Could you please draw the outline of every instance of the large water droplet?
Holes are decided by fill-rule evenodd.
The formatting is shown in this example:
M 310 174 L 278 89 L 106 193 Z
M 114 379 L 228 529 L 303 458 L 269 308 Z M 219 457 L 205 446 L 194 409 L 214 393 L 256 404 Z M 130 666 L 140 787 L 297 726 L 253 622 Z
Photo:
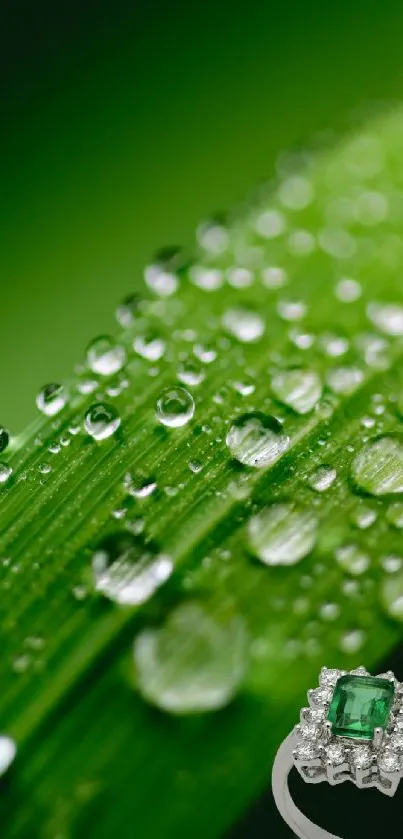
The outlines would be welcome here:
M 265 323 L 260 314 L 251 310 L 244 308 L 238 307 L 229 309 L 223 314 L 222 323 L 226 330 L 240 341 L 244 343 L 250 343 L 255 342 L 260 339 L 264 332 L 265 327 Z
M 345 571 L 354 576 L 359 576 L 367 571 L 370 565 L 370 558 L 357 544 L 348 544 L 338 548 L 335 555 L 338 563 L 343 569 Z
M 63 385 L 51 383 L 44 386 L 37 395 L 36 402 L 38 409 L 47 416 L 54 416 L 62 410 L 66 404 L 67 400 L 67 396 Z
M 294 565 L 312 552 L 317 539 L 318 523 L 316 515 L 310 509 L 289 503 L 282 503 L 268 506 L 249 520 L 248 527 L 248 542 L 253 553 L 264 563 L 271 566 L 282 565 Z
M 134 657 L 139 689 L 145 699 L 163 710 L 173 714 L 190 714 L 216 710 L 228 704 L 237 693 L 244 679 L 246 670 L 248 641 L 243 619 L 231 610 L 223 609 L 219 612 L 208 609 L 206 605 L 195 602 L 188 602 L 176 607 L 161 628 L 143 630 L 137 637 L 134 644 Z
M 84 424 L 85 429 L 89 435 L 98 441 L 105 440 L 115 433 L 119 427 L 121 422 L 118 412 L 114 407 L 106 403 L 98 402 L 90 406 L 85 415 Z
M 369 319 L 378 329 L 386 334 L 393 336 L 398 336 L 403 335 L 403 306 L 393 303 L 388 304 L 374 303 L 370 303 L 367 307 L 367 314 Z
M 4 462 L 0 462 L 0 484 L 3 484 L 7 482 L 7 481 L 10 477 L 12 473 L 12 468 L 8 464 Z
M 120 532 L 105 537 L 93 553 L 92 562 L 95 590 L 120 605 L 138 605 L 148 600 L 152 595 L 171 575 L 173 568 L 173 562 L 169 556 L 161 554 L 132 534 L 124 532 Z
M 235 419 L 231 425 L 226 437 L 226 443 L 233 457 L 242 464 L 256 468 L 264 468 L 275 462 L 287 449 L 289 445 L 289 438 L 283 431 L 282 425 L 275 417 L 258 412 L 245 413 Z
M 9 436 L 8 432 L 4 427 L 0 425 L 0 453 L 2 453 L 7 447 L 9 443 Z
M 288 370 L 282 371 L 275 375 L 272 381 L 272 389 L 277 399 L 291 408 L 297 413 L 302 414 L 306 414 L 314 408 L 320 398 L 322 391 L 322 383 L 317 373 L 313 371 L 301 368 L 294 368 Z
M 386 435 L 370 441 L 364 446 L 354 460 L 352 466 L 352 476 L 356 485 L 361 489 L 375 496 L 380 496 L 403 492 L 403 442 L 400 438 L 390 435 Z
M 157 419 L 164 425 L 168 427 L 175 428 L 183 426 L 191 420 L 194 414 L 195 406 L 193 398 L 189 392 L 183 387 L 169 387 L 164 389 L 157 401 L 156 410 Z
M 5 774 L 13 762 L 15 758 L 17 750 L 15 742 L 11 737 L 4 735 L 0 735 L 0 777 Z
M 108 336 L 100 336 L 93 340 L 88 346 L 86 355 L 88 367 L 95 373 L 102 376 L 109 376 L 115 374 L 122 368 L 126 361 L 126 352 L 123 346 L 117 344 L 113 338 Z

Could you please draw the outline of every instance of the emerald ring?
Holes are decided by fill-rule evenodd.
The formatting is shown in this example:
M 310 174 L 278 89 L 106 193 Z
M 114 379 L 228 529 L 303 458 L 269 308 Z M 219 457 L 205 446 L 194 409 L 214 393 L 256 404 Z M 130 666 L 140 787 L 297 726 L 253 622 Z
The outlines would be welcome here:
M 403 683 L 399 682 L 391 671 L 373 677 L 363 666 L 351 671 L 323 668 L 320 674 L 318 687 L 308 692 L 309 707 L 302 709 L 299 723 L 279 748 L 274 762 L 272 782 L 275 802 L 283 818 L 300 839 L 340 839 L 323 828 L 312 823 L 294 804 L 288 788 L 288 776 L 294 766 L 306 783 L 327 782 L 333 786 L 349 780 L 361 789 L 372 787 L 389 796 L 394 796 L 403 775 Z

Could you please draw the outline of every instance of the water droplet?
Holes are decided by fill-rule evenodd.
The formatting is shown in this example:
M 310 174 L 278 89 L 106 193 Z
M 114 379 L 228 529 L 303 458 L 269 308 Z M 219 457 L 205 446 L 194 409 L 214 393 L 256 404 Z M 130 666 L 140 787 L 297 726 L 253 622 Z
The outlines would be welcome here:
M 13 762 L 16 756 L 17 748 L 14 740 L 8 736 L 4 735 L 0 735 L 0 777 L 5 774 Z
M 205 377 L 205 371 L 192 359 L 187 357 L 179 366 L 177 375 L 179 380 L 184 384 L 191 386 L 197 386 L 201 384 Z
M 223 285 L 224 279 L 222 271 L 217 268 L 207 267 L 199 265 L 191 267 L 189 274 L 191 282 L 196 286 L 206 291 L 215 291 Z
M 383 580 L 381 588 L 381 602 L 387 614 L 394 619 L 402 623 L 403 623 L 403 573 L 399 573 L 395 575 L 389 575 Z
M 165 340 L 155 332 L 151 331 L 143 335 L 136 336 L 133 342 L 133 349 L 142 357 L 150 361 L 158 361 L 164 355 L 166 347 Z
M 191 460 L 188 464 L 190 470 L 195 474 L 197 474 L 202 471 L 203 465 L 200 461 L 195 460 Z
M 367 307 L 367 314 L 370 321 L 382 332 L 388 335 L 395 336 L 403 335 L 403 306 L 392 303 L 387 304 L 375 303 L 369 303 Z
M 384 152 L 381 143 L 378 138 L 367 135 L 355 137 L 345 149 L 346 167 L 349 172 L 359 179 L 369 179 L 380 173 L 384 167 L 385 162 L 384 157 Z
M 335 603 L 325 603 L 320 607 L 319 614 L 321 618 L 325 621 L 331 621 L 335 620 L 339 617 L 340 613 L 340 606 Z
M 4 427 L 0 425 L 0 453 L 4 452 L 7 447 L 9 443 L 9 435 L 7 431 Z
M 153 477 L 138 474 L 126 473 L 123 483 L 127 493 L 133 497 L 141 499 L 149 497 L 157 489 L 157 483 Z
M 347 654 L 353 654 L 359 651 L 363 647 L 366 640 L 366 636 L 363 630 L 359 629 L 354 629 L 344 633 L 341 637 L 340 642 L 340 647 L 341 651 Z
M 289 445 L 289 438 L 283 431 L 282 425 L 275 417 L 258 412 L 250 412 L 237 417 L 231 425 L 226 437 L 226 443 L 233 457 L 242 464 L 256 468 L 264 468 L 274 463 L 287 449 Z
M 209 364 L 213 362 L 217 357 L 217 353 L 214 347 L 206 344 L 202 344 L 196 343 L 193 348 L 194 355 L 204 364 Z
M 141 298 L 135 294 L 131 294 L 124 298 L 116 310 L 116 317 L 117 321 L 122 328 L 131 328 L 141 315 Z
M 327 254 L 337 259 L 349 259 L 355 254 L 356 248 L 356 243 L 354 238 L 346 231 L 342 229 L 332 228 L 329 227 L 322 230 L 319 234 L 318 238 L 321 249 Z
M 350 394 L 356 390 L 364 380 L 364 375 L 363 371 L 355 367 L 337 367 L 328 371 L 326 379 L 328 385 L 336 394 Z
M 362 551 L 358 545 L 350 544 L 338 548 L 335 554 L 336 560 L 343 570 L 354 576 L 359 576 L 367 571 L 370 565 L 370 558 L 366 553 Z
M 10 477 L 12 473 L 12 468 L 8 464 L 4 462 L 0 462 L 0 484 L 3 484 L 7 482 L 7 481 Z
M 366 443 L 354 460 L 352 466 L 352 476 L 357 487 L 372 495 L 377 496 L 403 492 L 403 443 L 400 438 L 388 435 L 373 439 Z
M 363 505 L 359 507 L 352 513 L 351 518 L 352 522 L 361 530 L 365 530 L 373 525 L 377 518 L 377 512 L 369 507 Z
M 49 464 L 45 463 L 41 463 L 38 468 L 40 473 L 44 475 L 48 474 L 52 471 L 52 467 Z
M 354 206 L 354 214 L 357 221 L 363 225 L 368 226 L 373 226 L 378 224 L 387 218 L 389 211 L 389 207 L 387 199 L 382 193 L 370 191 L 362 191 L 356 199 Z
M 108 336 L 100 336 L 93 340 L 88 346 L 86 355 L 88 367 L 95 373 L 102 376 L 109 376 L 115 374 L 122 368 L 126 361 L 126 352 L 123 346 L 117 344 L 113 338 Z
M 287 321 L 297 321 L 302 319 L 307 314 L 307 306 L 303 301 L 293 300 L 279 300 L 277 306 L 277 311 L 281 318 Z
M 253 284 L 254 276 L 252 271 L 246 268 L 242 267 L 235 266 L 228 269 L 226 274 L 228 283 L 231 286 L 235 288 L 244 288 L 248 287 Z
M 315 545 L 317 538 L 318 523 L 316 515 L 309 509 L 298 505 L 281 503 L 268 506 L 248 521 L 248 542 L 251 550 L 263 563 L 274 566 L 279 565 L 294 565 L 311 553 Z
M 254 220 L 254 227 L 257 233 L 263 237 L 269 239 L 273 239 L 278 237 L 284 232 L 286 225 L 285 216 L 277 210 L 268 210 L 259 214 Z
M 305 257 L 310 255 L 315 250 L 316 244 L 315 238 L 312 233 L 306 230 L 293 230 L 288 238 L 288 249 L 291 254 L 298 257 Z
M 83 379 L 78 381 L 76 386 L 79 393 L 83 395 L 87 395 L 94 392 L 99 386 L 97 380 Z
M 317 492 L 324 492 L 332 486 L 337 476 L 336 468 L 326 465 L 321 465 L 313 472 L 308 481 L 310 487 Z
M 300 414 L 305 414 L 313 410 L 319 399 L 322 393 L 322 384 L 317 373 L 308 369 L 298 368 L 295 368 L 280 372 L 272 379 L 272 389 L 277 399 Z
M 314 193 L 312 185 L 309 180 L 300 176 L 292 176 L 283 181 L 279 188 L 279 199 L 282 204 L 289 209 L 294 210 L 302 210 L 312 202 Z
M 64 388 L 62 385 L 53 383 L 44 386 L 39 392 L 36 398 L 36 404 L 39 410 L 47 416 L 54 416 L 62 410 L 66 404 L 67 400 L 67 396 Z
M 101 441 L 106 439 L 113 435 L 119 427 L 121 422 L 118 412 L 114 407 L 106 403 L 98 402 L 90 406 L 85 415 L 84 423 L 84 427 L 87 433 L 97 441 Z
M 185 425 L 192 419 L 195 409 L 195 404 L 192 396 L 184 387 L 169 387 L 164 389 L 157 401 L 156 410 L 157 419 L 165 426 L 173 428 L 177 428 Z
M 227 229 L 221 219 L 211 219 L 202 223 L 197 229 L 196 233 L 198 242 L 203 249 L 214 255 L 219 255 L 223 253 L 228 249 L 229 243 L 229 234 Z
M 362 289 L 360 283 L 352 278 L 345 277 L 340 279 L 336 286 L 335 291 L 336 296 L 341 302 L 348 303 L 354 302 L 359 299 L 362 293 Z
M 381 560 L 381 565 L 385 572 L 389 574 L 395 574 L 399 572 L 402 568 L 402 558 L 393 554 L 385 555 Z
M 183 271 L 189 264 L 189 259 L 185 252 L 182 248 L 173 247 L 171 248 L 166 248 L 158 252 L 152 264 L 146 267 L 145 272 L 145 280 L 148 287 L 156 294 L 162 297 L 170 296 L 175 293 L 178 287 L 180 276 Z
M 223 327 L 232 335 L 240 341 L 244 343 L 251 343 L 260 339 L 264 332 L 265 328 L 265 323 L 263 319 L 258 313 L 248 309 L 237 307 L 228 309 L 223 316 L 222 321 Z
M 139 689 L 144 698 L 161 709 L 173 714 L 188 714 L 212 711 L 227 705 L 238 692 L 244 679 L 247 665 L 248 638 L 243 619 L 231 610 L 225 608 L 218 612 L 196 602 L 188 602 L 180 605 L 171 613 L 162 628 L 146 629 L 139 633 L 134 644 L 134 657 Z
M 345 354 L 349 348 L 349 341 L 344 336 L 329 332 L 322 334 L 319 340 L 319 344 L 324 353 L 329 357 L 339 357 Z
M 124 532 L 118 532 L 104 538 L 94 552 L 92 558 L 92 566 L 95 590 L 119 605 L 133 606 L 146 602 L 153 594 L 170 576 L 173 570 L 173 563 L 171 557 L 159 553 L 153 548 L 130 533 Z
M 276 266 L 269 266 L 262 269 L 261 273 L 261 277 L 263 285 L 267 288 L 272 289 L 276 289 L 284 287 L 287 283 L 287 275 L 284 269 L 280 267 Z
M 397 502 L 389 506 L 386 514 L 386 518 L 388 522 L 398 529 L 403 529 L 403 503 Z

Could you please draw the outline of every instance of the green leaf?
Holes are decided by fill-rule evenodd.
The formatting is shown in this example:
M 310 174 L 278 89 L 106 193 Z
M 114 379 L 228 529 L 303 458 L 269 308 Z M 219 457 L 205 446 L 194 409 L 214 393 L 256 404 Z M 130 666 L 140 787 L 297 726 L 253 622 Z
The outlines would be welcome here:
M 1 455 L 13 472 L 2 485 L 0 521 L 2 659 L 1 664 L 2 730 L 16 740 L 19 751 L 0 804 L 4 837 L 95 836 L 100 839 L 126 835 L 128 824 L 142 837 L 219 836 L 268 780 L 270 758 L 294 720 L 321 666 L 374 666 L 401 637 L 401 525 L 402 461 L 401 415 L 403 308 L 401 297 L 403 196 L 403 115 L 396 113 L 378 120 L 330 151 L 280 161 L 278 183 L 263 188 L 224 222 L 216 219 L 199 227 L 196 253 L 162 252 L 146 270 L 146 293 L 118 308 L 121 329 L 113 339 L 97 339 L 65 389 L 47 388 L 37 400 L 44 414 Z

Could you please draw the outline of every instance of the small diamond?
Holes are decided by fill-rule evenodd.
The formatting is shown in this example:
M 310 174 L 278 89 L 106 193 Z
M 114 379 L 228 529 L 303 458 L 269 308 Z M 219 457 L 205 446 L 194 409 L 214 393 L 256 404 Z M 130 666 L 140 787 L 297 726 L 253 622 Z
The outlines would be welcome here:
M 403 753 L 403 732 L 399 733 L 392 734 L 390 741 L 391 746 L 398 752 Z
M 304 722 L 317 725 L 325 720 L 326 709 L 323 707 L 319 707 L 317 708 L 313 708 L 305 709 L 304 716 Z
M 346 755 L 345 750 L 341 744 L 333 743 L 328 745 L 325 751 L 327 759 L 332 764 L 336 766 L 340 765 L 345 761 Z
M 326 688 L 318 688 L 312 691 L 309 696 L 310 703 L 315 707 L 329 703 L 332 697 L 333 692 L 330 688 Z
M 368 676 L 370 675 L 366 668 L 362 666 L 359 667 L 351 671 L 350 672 L 351 675 L 364 676 Z
M 377 678 L 383 679 L 391 681 L 396 684 L 397 684 L 395 677 L 389 672 L 387 673 L 383 673 L 377 676 Z
M 336 669 L 322 668 L 320 676 L 320 683 L 321 687 L 334 687 L 337 681 L 344 672 Z
M 310 742 L 302 742 L 298 744 L 296 749 L 295 754 L 296 759 L 301 760 L 311 760 L 317 757 L 319 753 L 316 745 Z
M 403 732 L 403 716 L 400 716 L 395 719 L 394 724 L 394 731 L 397 732 Z
M 302 723 L 299 730 L 300 734 L 303 739 L 316 741 L 320 738 L 321 730 L 320 726 L 315 724 L 309 723 Z
M 353 749 L 351 753 L 351 761 L 357 768 L 364 769 L 368 768 L 372 762 L 372 753 L 369 747 L 359 747 Z
M 385 772 L 395 772 L 400 770 L 401 766 L 401 761 L 400 757 L 395 753 L 390 751 L 386 751 L 379 756 L 378 763 L 380 769 Z

